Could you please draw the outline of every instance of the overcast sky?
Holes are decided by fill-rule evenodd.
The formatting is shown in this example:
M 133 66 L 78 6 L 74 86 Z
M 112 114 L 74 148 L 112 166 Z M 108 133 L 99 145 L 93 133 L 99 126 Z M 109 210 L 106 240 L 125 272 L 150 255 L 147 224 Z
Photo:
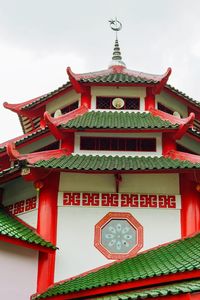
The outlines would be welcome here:
M 70 66 L 75 73 L 92 71 L 107 68 L 110 62 L 115 38 L 114 33 L 109 27 L 108 20 L 116 16 L 123 24 L 123 28 L 119 35 L 120 44 L 123 60 L 130 69 L 156 74 L 163 74 L 168 67 L 172 67 L 172 74 L 168 82 L 195 99 L 200 99 L 200 90 L 199 86 L 200 68 L 200 0 L 194 0 L 103 0 L 99 1 L 94 0 L 0 0 L 0 122 L 1 130 L 0 143 L 18 135 L 22 134 L 17 115 L 3 108 L 3 102 L 18 103 L 38 96 L 56 89 L 67 81 L 66 67 Z

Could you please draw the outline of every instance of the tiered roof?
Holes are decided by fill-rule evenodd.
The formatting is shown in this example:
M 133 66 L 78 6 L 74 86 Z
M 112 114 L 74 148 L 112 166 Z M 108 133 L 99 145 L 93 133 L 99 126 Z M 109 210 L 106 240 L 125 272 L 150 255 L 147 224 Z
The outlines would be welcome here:
M 180 240 L 149 250 L 134 257 L 125 260 L 121 262 L 116 262 L 108 266 L 103 267 L 96 271 L 92 271 L 84 275 L 80 275 L 73 279 L 58 283 L 51 287 L 45 292 L 32 297 L 33 300 L 44 299 L 51 299 L 52 296 L 65 295 L 70 296 L 66 299 L 74 299 L 69 295 L 74 296 L 78 292 L 85 292 L 84 293 L 85 299 L 87 295 L 92 295 L 90 291 L 94 291 L 93 295 L 106 294 L 108 290 L 112 292 L 119 290 L 124 291 L 127 289 L 131 290 L 129 299 L 137 299 L 140 295 L 153 297 L 161 295 L 161 296 L 174 293 L 176 294 L 194 291 L 200 291 L 199 272 L 195 273 L 191 271 L 200 270 L 200 235 L 199 233 L 194 236 Z M 177 283 L 169 285 L 170 277 L 166 277 L 166 281 L 159 284 L 159 277 L 174 274 L 177 274 Z M 151 284 L 151 290 L 148 286 L 148 279 L 153 278 L 157 279 L 157 287 L 152 286 L 152 281 Z M 196 279 L 190 282 L 185 281 L 181 282 L 182 277 L 178 275 L 185 273 L 185 279 L 194 278 Z M 169 284 L 166 286 L 161 286 L 164 282 Z M 128 294 L 126 293 L 122 299 L 126 299 Z M 101 295 L 98 299 L 104 299 Z M 118 290 L 117 285 L 121 285 Z M 110 299 L 107 295 L 105 299 Z M 78 295 L 81 299 L 81 293 Z M 138 291 L 138 286 L 141 289 Z M 141 280 L 143 284 L 141 286 Z

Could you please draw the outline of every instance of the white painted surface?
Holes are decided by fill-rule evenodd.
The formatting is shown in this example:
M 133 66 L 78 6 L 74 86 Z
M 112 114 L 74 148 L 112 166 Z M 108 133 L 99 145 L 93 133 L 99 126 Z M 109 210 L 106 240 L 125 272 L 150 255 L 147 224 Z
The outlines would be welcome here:
M 54 112 L 58 109 L 61 109 L 67 106 L 68 105 L 72 104 L 72 103 L 77 101 L 80 100 L 80 94 L 78 94 L 73 90 L 72 90 L 68 92 L 62 96 L 57 98 L 50 102 L 46 105 L 46 109 L 50 114 Z
M 122 181 L 119 187 L 119 192 L 152 193 L 160 194 L 164 193 L 169 194 L 173 194 L 177 195 L 180 194 L 179 185 L 179 178 L 178 174 L 122 174 Z M 115 179 L 113 174 L 89 174 L 67 173 L 61 173 L 60 180 L 59 191 L 84 192 L 115 192 Z
M 146 95 L 146 91 L 144 87 L 93 87 L 91 88 L 92 100 L 91 107 L 92 109 L 96 109 L 96 98 L 97 96 L 112 97 L 139 97 L 140 99 L 140 110 L 138 111 L 144 111 L 144 99 Z M 132 112 L 137 112 L 137 110 L 132 110 Z
M 179 221 L 180 223 L 180 210 L 158 209 L 146 209 L 114 208 L 94 208 L 72 207 L 58 207 L 58 227 L 57 244 L 60 250 L 57 251 L 56 260 L 55 281 L 62 280 L 110 262 L 112 261 L 107 259 L 94 247 L 94 225 L 109 212 L 130 212 L 142 225 L 144 229 L 144 247 L 141 249 L 144 250 L 155 246 L 181 237 Z
M 156 96 L 156 106 L 158 102 L 159 102 L 169 108 L 175 111 L 179 112 L 182 117 L 187 117 L 188 115 L 188 113 L 187 106 L 179 101 L 178 101 L 170 95 L 165 92 L 161 92 L 160 94 Z
M 19 218 L 31 226 L 35 228 L 37 228 L 37 218 L 38 210 L 36 209 L 34 210 L 29 212 L 23 213 L 17 216 Z
M 120 187 L 119 192 L 126 192 L 145 193 L 149 193 L 154 194 L 152 193 L 161 194 L 180 194 L 179 183 L 179 178 L 178 174 L 123 174 L 122 177 L 122 182 L 120 183 Z
M 6 206 L 12 204 L 13 204 L 19 201 L 28 199 L 36 195 L 36 191 L 34 187 L 32 182 L 30 182 L 24 181 L 22 177 L 21 177 L 7 183 L 3 185 L 4 190 L 3 197 L 3 205 Z M 34 227 L 36 227 L 37 223 L 37 209 L 33 210 L 35 211 L 26 212 L 17 216 L 26 222 L 30 225 Z
M 179 144 L 191 150 L 195 153 L 200 155 L 200 148 L 199 141 L 195 140 L 187 135 L 183 136 L 181 140 L 178 141 Z
M 0 299 L 13 300 L 28 300 L 32 294 L 36 292 L 37 276 L 38 252 L 33 250 L 24 248 L 6 243 L 0 241 L 0 264 L 1 268 L 0 277 Z
M 88 270 L 102 265 L 111 262 L 104 257 L 94 246 L 94 225 L 109 212 L 129 212 L 141 223 L 144 228 L 144 246 L 142 250 L 150 248 L 163 243 L 171 241 L 175 239 L 180 238 L 181 234 L 180 229 L 180 209 L 159 209 L 143 208 L 143 209 L 104 207 L 58 207 L 58 219 L 57 244 L 59 248 L 56 257 L 56 263 L 55 280 L 62 280 Z M 177 174 L 124 174 L 122 177 L 122 182 L 120 186 L 120 192 L 154 193 L 159 194 L 163 193 L 179 195 L 179 180 Z M 59 191 L 100 192 L 115 192 L 115 183 L 113 175 L 105 175 L 62 173 L 60 183 Z
M 95 174 L 88 174 L 68 173 L 61 173 L 59 191 L 80 191 L 103 192 L 115 192 L 115 182 L 114 175 L 104 174 L 105 175 Z
M 51 135 L 49 136 L 48 136 L 44 138 L 42 138 L 30 144 L 19 149 L 19 151 L 21 154 L 25 154 L 28 153 L 33 152 L 42 148 L 56 141 L 56 139 Z
M 89 132 L 91 133 L 85 132 L 76 132 L 75 135 L 75 154 L 77 153 L 91 155 L 100 155 L 98 156 L 104 155 L 108 155 L 106 156 L 112 155 L 117 156 L 115 155 L 122 156 L 161 156 L 162 154 L 162 138 L 161 133 L 128 133 L 130 134 L 124 133 L 118 133 L 120 134 L 114 133 L 103 133 L 93 132 L 95 133 Z M 156 138 L 156 151 L 147 152 L 143 151 L 112 151 L 105 151 L 85 150 L 81 150 L 80 147 L 80 140 L 81 136 L 90 137 L 108 137 L 135 138 Z

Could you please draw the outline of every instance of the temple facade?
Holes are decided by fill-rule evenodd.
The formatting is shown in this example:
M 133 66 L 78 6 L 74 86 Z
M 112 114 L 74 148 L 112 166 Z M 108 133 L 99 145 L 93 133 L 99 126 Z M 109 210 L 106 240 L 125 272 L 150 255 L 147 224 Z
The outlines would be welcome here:
M 0 261 L 4 271 L 1 277 L 0 296 L 4 299 L 50 299 L 152 299 L 200 299 L 200 234 L 200 102 L 196 101 L 168 84 L 171 67 L 162 75 L 153 75 L 128 69 L 122 59 L 118 39 L 116 39 L 111 63 L 107 69 L 101 71 L 77 74 L 67 67 L 68 82 L 61 87 L 49 93 L 19 104 L 4 103 L 4 107 L 16 113 L 21 123 L 24 134 L 0 145 L 1 164 L 0 179 L 0 242 L 1 246 Z

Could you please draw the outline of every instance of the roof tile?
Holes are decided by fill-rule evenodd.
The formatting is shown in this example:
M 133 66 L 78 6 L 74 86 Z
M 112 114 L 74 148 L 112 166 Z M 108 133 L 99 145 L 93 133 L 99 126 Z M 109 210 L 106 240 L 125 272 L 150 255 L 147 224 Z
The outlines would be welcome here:
M 27 224 L 22 221 L 18 218 L 10 214 L 2 207 L 0 207 L 0 234 L 12 238 L 18 239 L 26 242 L 32 244 L 40 245 L 48 248 L 55 249 L 57 248 L 52 244 L 52 243 L 45 240 L 35 232 L 35 230 Z
M 69 121 L 65 124 L 60 125 L 64 128 L 69 128 L 84 129 L 88 128 L 92 129 L 93 128 L 126 129 L 153 129 L 157 128 L 161 129 L 163 128 L 172 129 L 180 127 L 178 124 L 172 124 L 168 121 L 163 121 L 160 117 L 154 116 L 150 113 L 131 112 L 115 111 L 90 111 L 81 116 L 79 116 L 74 119 Z
M 180 240 L 152 249 L 120 262 L 117 262 L 109 266 L 102 267 L 101 269 L 92 272 L 86 275 L 83 275 L 67 281 L 58 283 L 51 287 L 44 293 L 36 295 L 31 299 L 45 299 L 54 295 L 68 294 L 72 292 L 82 291 L 94 288 L 113 285 L 120 283 L 140 280 L 141 279 L 165 275 L 200 269 L 200 250 L 199 246 L 200 240 L 200 234 L 195 235 L 195 236 Z M 200 290 L 200 280 L 183 283 L 175 285 L 169 285 L 164 287 L 154 288 L 151 290 L 143 290 L 142 293 L 146 293 L 151 297 L 155 296 L 155 295 L 179 293 Z M 129 298 L 127 299 L 138 299 L 136 298 Z M 136 291 L 135 297 L 138 292 Z M 101 300 L 105 299 L 100 297 Z M 110 298 L 104 298 L 107 300 Z
M 152 298 L 162 296 L 172 295 L 176 295 L 184 293 L 189 293 L 196 292 L 200 291 L 200 280 L 193 280 L 191 281 L 186 281 L 170 284 L 152 288 L 135 290 L 130 292 L 117 293 L 99 297 L 91 298 L 93 300 L 135 300 L 139 299 Z
M 40 160 L 32 165 L 36 167 L 53 168 L 59 168 L 67 170 L 91 170 L 95 171 L 116 170 L 133 170 L 131 171 L 140 170 L 150 170 L 173 169 L 189 169 L 193 168 L 198 169 L 200 168 L 200 163 L 192 163 L 188 161 L 182 161 L 177 159 L 173 159 L 164 157 L 143 157 L 134 156 L 136 157 L 128 156 L 109 156 L 101 155 L 103 156 L 95 155 L 82 155 L 77 154 L 73 155 L 68 156 L 64 155 L 58 158 L 53 157 L 48 160 Z

